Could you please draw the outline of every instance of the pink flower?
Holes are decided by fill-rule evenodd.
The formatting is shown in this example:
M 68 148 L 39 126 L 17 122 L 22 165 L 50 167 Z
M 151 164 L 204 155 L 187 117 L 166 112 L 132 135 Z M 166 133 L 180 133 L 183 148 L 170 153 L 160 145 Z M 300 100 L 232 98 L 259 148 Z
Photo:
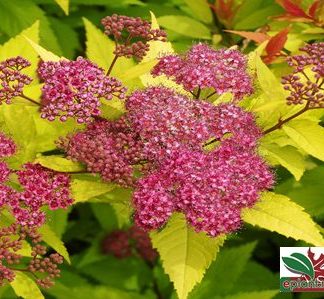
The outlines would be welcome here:
M 159 62 L 151 72 L 155 76 L 163 74 L 172 79 L 177 83 L 183 85 L 185 89 L 192 92 L 198 88 L 213 88 L 218 95 L 227 92 L 233 93 L 236 99 L 240 99 L 245 95 L 250 95 L 253 91 L 252 80 L 247 71 L 247 60 L 245 56 L 237 50 L 229 49 L 214 50 L 204 43 L 195 45 L 182 57 L 178 55 L 168 55 L 161 58 Z
M 58 62 L 43 62 L 38 69 L 39 74 L 41 78 L 45 83 L 43 87 L 41 116 L 51 121 L 58 117 L 61 121 L 65 121 L 69 118 L 76 118 L 78 123 L 83 123 L 91 121 L 94 116 L 100 115 L 100 98 L 103 97 L 108 100 L 112 99 L 113 95 L 123 100 L 126 90 L 118 80 L 104 75 L 104 70 L 86 59 L 80 57 L 75 61 L 62 60 Z
M 21 95 L 24 87 L 32 82 L 32 78 L 26 75 L 21 72 L 24 68 L 30 67 L 30 62 L 27 60 L 19 56 L 11 58 L 4 61 L 0 62 L 0 104 L 3 102 L 10 104 L 13 98 Z
M 13 140 L 2 133 L 0 131 L 0 158 L 11 156 L 16 152 L 16 146 Z
M 155 40 L 166 41 L 166 34 L 163 30 L 157 29 L 151 29 L 151 25 L 149 22 L 142 19 L 138 17 L 137 18 L 119 15 L 114 14 L 114 15 L 103 18 L 101 22 L 105 29 L 105 34 L 114 38 L 116 43 L 116 47 L 114 53 L 118 57 L 124 56 L 128 58 L 134 57 L 140 60 L 144 57 L 149 49 L 149 41 Z

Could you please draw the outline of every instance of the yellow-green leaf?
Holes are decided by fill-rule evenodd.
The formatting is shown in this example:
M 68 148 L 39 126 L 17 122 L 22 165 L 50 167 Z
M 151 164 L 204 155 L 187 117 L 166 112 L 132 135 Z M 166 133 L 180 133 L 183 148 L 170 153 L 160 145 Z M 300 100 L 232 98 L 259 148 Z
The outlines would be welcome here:
M 159 252 L 165 272 L 167 273 L 174 284 L 174 286 L 180 299 L 186 299 L 189 293 L 193 288 L 197 284 L 201 281 L 207 269 L 216 256 L 225 239 L 224 236 L 213 238 L 207 236 L 203 233 L 196 233 L 190 226 L 188 228 L 184 215 L 180 214 L 174 214 L 170 219 L 163 231 L 151 233 L 151 238 L 153 245 Z
M 211 10 L 209 6 L 208 1 L 204 0 L 185 0 L 185 3 L 188 5 L 192 12 L 194 16 L 198 18 L 201 21 L 209 24 L 213 22 L 213 16 Z
M 15 277 L 14 281 L 10 283 L 10 284 L 14 291 L 17 296 L 26 299 L 44 299 L 44 297 L 36 283 L 27 275 L 21 272 L 17 271 L 15 271 Z
M 283 129 L 288 136 L 302 149 L 306 152 L 315 157 L 323 161 L 324 161 L 324 128 L 317 124 L 312 121 L 304 119 L 297 119 L 289 122 L 283 125 Z
M 98 181 L 83 180 L 75 179 L 72 182 L 72 187 L 71 185 L 72 192 L 72 196 L 76 203 L 79 202 L 83 202 L 95 197 L 106 193 L 112 190 L 116 187 L 116 185 L 111 183 L 106 183 Z
M 280 164 L 293 174 L 297 182 L 301 178 L 306 168 L 306 163 L 301 153 L 295 148 L 291 146 L 287 146 L 281 147 L 279 145 L 272 143 L 261 143 L 260 151 L 269 161 L 272 165 L 276 165 Z
M 63 172 L 76 172 L 84 170 L 86 168 L 80 163 L 74 162 L 65 158 L 61 156 L 56 155 L 50 156 L 41 156 L 41 155 L 36 158 L 34 162 L 38 163 L 47 168 L 52 169 L 56 171 Z
M 27 58 L 31 62 L 31 66 L 25 69 L 23 72 L 35 78 L 36 76 L 36 70 L 38 62 L 38 56 L 33 50 L 30 44 L 26 41 L 25 36 L 37 44 L 39 41 L 39 20 L 30 27 L 21 32 L 20 34 L 12 38 L 4 44 L 5 45 L 0 46 L 0 61 L 16 56 L 21 56 Z
M 55 0 L 55 1 L 62 9 L 67 16 L 69 13 L 69 0 Z
M 42 236 L 43 241 L 49 245 L 51 247 L 58 253 L 63 256 L 66 261 L 70 264 L 70 260 L 69 255 L 65 246 L 64 245 L 64 244 L 55 233 L 49 226 L 46 224 L 39 228 L 39 231 Z
M 286 196 L 270 192 L 266 192 L 262 196 L 260 201 L 252 208 L 247 208 L 242 211 L 242 219 L 249 224 L 270 230 L 291 238 L 298 240 L 302 240 L 308 243 L 313 244 L 316 246 L 324 246 L 324 240 L 317 227 L 317 225 L 312 219 L 304 210 L 304 208 L 293 202 Z
M 26 36 L 25 37 L 25 38 L 27 41 L 41 58 L 44 61 L 57 61 L 61 60 L 61 58 L 53 53 L 45 49 L 37 43 L 32 40 Z
M 171 54 L 175 52 L 170 42 L 152 41 L 148 43 L 150 47 L 148 52 L 139 65 L 143 67 L 144 64 L 148 63 L 152 63 L 152 61 L 156 62 L 158 58 L 164 55 Z M 147 73 L 140 76 L 141 81 L 145 87 L 151 86 L 162 85 L 171 88 L 176 89 L 178 92 L 188 94 L 181 86 L 170 80 L 164 75 L 153 78 L 154 77 L 150 74 L 150 70 L 147 70 Z M 151 11 L 151 17 L 152 29 L 159 29 L 159 25 L 155 16 Z

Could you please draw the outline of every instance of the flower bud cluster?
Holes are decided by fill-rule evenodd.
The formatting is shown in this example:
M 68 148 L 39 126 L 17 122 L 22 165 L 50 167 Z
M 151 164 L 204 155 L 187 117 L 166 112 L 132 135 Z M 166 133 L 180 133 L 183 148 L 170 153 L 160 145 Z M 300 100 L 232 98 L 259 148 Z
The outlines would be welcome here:
M 18 171 L 10 169 L 4 161 L 0 161 L 0 211 L 6 210 L 10 214 L 5 216 L 13 223 L 6 227 L 0 228 L 0 286 L 15 279 L 15 271 L 28 271 L 33 273 L 37 283 L 43 287 L 49 287 L 54 284 L 53 279 L 59 276 L 60 272 L 57 265 L 63 263 L 63 258 L 55 252 L 46 257 L 47 251 L 46 247 L 39 243 L 43 240 L 37 230 L 40 225 L 44 224 L 45 220 L 45 214 L 42 210 L 43 206 L 47 206 L 51 209 L 65 208 L 72 204 L 72 200 L 70 196 L 70 179 L 68 175 L 47 169 L 37 164 L 27 163 L 23 165 L 22 169 Z M 0 158 L 13 155 L 16 151 L 16 147 L 13 141 L 0 132 Z M 23 247 L 24 242 L 28 242 L 29 240 L 32 245 L 32 253 L 27 268 L 21 269 L 18 265 L 23 263 L 22 256 L 19 252 Z M 20 186 L 15 188 L 17 181 L 11 186 L 9 183 L 10 174 L 16 174 Z M 12 265 L 17 265 L 17 267 L 12 268 Z
M 152 71 L 153 76 L 165 75 L 173 80 L 178 84 L 181 84 L 187 90 L 192 92 L 196 89 L 210 88 L 214 89 L 217 94 L 222 94 L 226 92 L 231 92 L 237 100 L 253 92 L 253 87 L 252 80 L 247 71 L 247 58 L 240 52 L 233 49 L 225 49 L 215 50 L 204 44 L 196 44 L 184 56 L 174 55 L 169 55 L 162 57 Z
M 304 54 L 292 56 L 287 59 L 288 64 L 293 68 L 293 72 L 290 74 L 282 78 L 282 84 L 284 85 L 284 89 L 289 91 L 290 95 L 286 98 L 289 105 L 294 104 L 294 105 L 307 103 L 310 108 L 324 107 L 324 42 L 307 45 L 299 50 L 306 53 Z
M 84 163 L 89 171 L 93 173 L 100 173 L 102 177 L 105 181 L 110 181 L 115 182 L 123 186 L 134 186 L 133 166 L 138 163 L 143 159 L 142 148 L 142 143 L 138 135 L 130 127 L 125 117 L 123 117 L 116 121 L 102 120 L 98 120 L 88 125 L 86 129 L 59 141 L 59 147 L 65 150 L 70 159 Z
M 142 19 L 138 17 L 137 18 L 119 15 L 114 14 L 114 15 L 103 18 L 101 22 L 105 29 L 105 34 L 112 36 L 116 42 L 116 47 L 114 53 L 117 57 L 124 56 L 128 58 L 134 57 L 140 60 L 145 56 L 149 49 L 149 41 L 155 40 L 166 41 L 166 34 L 163 30 L 157 29 L 151 29 L 151 25 L 149 22 Z
M 26 75 L 21 72 L 24 68 L 30 67 L 30 62 L 27 60 L 19 56 L 16 57 L 10 58 L 4 61 L 0 62 L 0 103 L 5 102 L 6 104 L 10 104 L 13 98 L 21 95 L 24 87 L 32 82 L 32 78 Z
M 12 282 L 15 278 L 15 271 L 30 271 L 36 279 L 36 283 L 41 287 L 48 288 L 54 284 L 54 279 L 60 276 L 60 271 L 57 265 L 63 262 L 63 257 L 56 253 L 51 254 L 46 258 L 47 248 L 40 244 L 41 240 L 41 236 L 37 231 L 35 227 L 20 226 L 19 224 L 13 223 L 7 227 L 1 228 L 0 231 L 0 286 L 4 285 L 7 282 Z M 21 264 L 23 256 L 19 252 L 23 247 L 23 242 L 27 241 L 30 241 L 32 245 L 32 250 L 31 257 L 28 262 L 27 268 L 21 269 L 18 265 Z M 16 267 L 12 267 L 13 265 L 17 265 Z
M 45 62 L 41 63 L 38 69 L 39 76 L 45 82 L 42 91 L 41 116 L 51 121 L 58 117 L 62 121 L 66 121 L 68 118 L 75 117 L 78 123 L 85 123 L 91 121 L 94 116 L 100 115 L 100 97 L 110 100 L 115 96 L 121 99 L 125 97 L 126 90 L 118 80 L 112 77 L 106 76 L 103 70 L 93 63 L 81 57 L 74 61 L 62 60 L 58 62 Z
M 150 262 L 154 262 L 158 256 L 157 251 L 153 249 L 151 241 L 148 234 L 142 229 L 135 225 L 126 230 L 117 230 L 112 232 L 106 236 L 102 243 L 102 249 L 103 253 L 108 254 L 112 254 L 117 258 L 121 259 L 135 255 L 139 256 L 146 261 Z

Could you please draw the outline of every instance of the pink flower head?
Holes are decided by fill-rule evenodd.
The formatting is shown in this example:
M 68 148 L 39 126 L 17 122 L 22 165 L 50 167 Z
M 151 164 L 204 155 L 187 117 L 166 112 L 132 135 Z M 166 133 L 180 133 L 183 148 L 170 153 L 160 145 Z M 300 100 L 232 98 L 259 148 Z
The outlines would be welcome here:
M 260 131 L 255 124 L 253 115 L 232 104 L 224 104 L 217 106 L 202 100 L 192 100 L 182 95 L 176 93 L 172 90 L 164 87 L 152 87 L 142 91 L 136 91 L 129 97 L 126 103 L 129 118 L 133 128 L 141 137 L 145 146 L 145 154 L 151 159 L 159 159 L 163 158 L 172 151 L 181 148 L 200 150 L 207 141 L 214 138 L 219 141 L 234 142 L 245 148 L 250 149 L 255 146 L 260 135 Z
M 30 62 L 27 60 L 19 56 L 16 57 L 7 59 L 7 60 L 0 62 L 0 104 L 3 102 L 9 104 L 12 102 L 12 98 L 19 96 L 22 94 L 24 86 L 28 85 L 32 82 L 32 78 L 20 72 L 25 68 L 30 66 Z
M 324 107 L 324 95 L 323 91 L 324 77 L 324 42 L 307 45 L 299 50 L 305 52 L 305 54 L 292 56 L 287 59 L 288 64 L 293 68 L 293 73 L 283 77 L 282 82 L 284 89 L 288 90 L 290 94 L 287 98 L 287 104 L 303 104 L 307 102 L 309 103 L 309 107 L 313 108 L 320 107 Z M 311 69 L 311 74 L 306 75 Z
M 43 87 L 41 116 L 51 121 L 60 116 L 60 121 L 66 121 L 68 117 L 73 117 L 77 119 L 78 123 L 82 123 L 89 122 L 93 116 L 100 116 L 100 97 L 110 100 L 114 96 L 124 99 L 125 93 L 125 89 L 117 79 L 110 77 L 104 75 L 104 70 L 86 59 L 80 57 L 75 61 L 62 60 L 58 62 L 43 62 L 38 69 L 39 74 L 41 78 L 45 83 Z
M 0 158 L 11 156 L 16 152 L 16 146 L 13 140 L 2 133 L 0 131 Z
M 69 175 L 52 171 L 44 168 L 41 165 L 28 163 L 23 166 L 23 169 L 17 172 L 19 182 L 24 189 L 20 192 L 6 186 L 8 188 L 3 189 L 3 193 L 6 191 L 7 203 L 11 209 L 12 213 L 16 219 L 17 223 L 23 226 L 41 226 L 45 221 L 45 213 L 40 209 L 44 206 L 47 206 L 51 209 L 55 210 L 61 208 L 66 208 L 72 204 L 73 200 L 70 196 L 70 179 Z
M 272 186 L 273 182 L 272 174 L 262 159 L 253 153 L 238 151 L 234 148 L 220 146 L 216 151 L 208 154 L 202 152 L 186 150 L 175 152 L 155 171 L 139 180 L 138 185 L 134 193 L 133 200 L 136 211 L 135 218 L 137 225 L 147 230 L 156 229 L 164 225 L 172 213 L 176 211 L 184 213 L 188 222 L 198 231 L 203 231 L 212 236 L 216 236 L 222 233 L 227 233 L 237 230 L 241 224 L 240 212 L 242 208 L 253 206 L 259 197 L 260 192 Z
M 204 44 L 196 44 L 188 51 L 184 57 L 177 55 L 169 55 L 162 57 L 157 65 L 153 68 L 152 73 L 154 77 L 163 74 L 172 79 L 177 83 L 183 85 L 185 89 L 192 92 L 197 88 L 213 88 L 217 94 L 222 94 L 226 92 L 232 92 L 237 100 L 253 92 L 253 87 L 252 80 L 247 71 L 247 58 L 240 52 L 233 49 L 227 49 L 215 50 Z
M 100 173 L 103 179 L 107 181 L 112 181 L 125 186 L 133 186 L 133 165 L 138 163 L 142 158 L 142 144 L 137 134 L 132 131 L 126 119 L 123 117 L 116 121 L 100 120 L 89 124 L 86 130 L 77 133 L 68 137 L 60 142 L 59 146 L 65 150 L 71 159 L 84 163 L 89 171 L 95 173 Z
M 155 159 L 163 157 L 172 150 L 185 146 L 191 148 L 200 148 L 207 139 L 214 137 L 219 137 L 220 132 L 217 126 L 216 107 L 208 102 L 191 100 L 185 96 L 178 94 L 172 90 L 164 87 L 152 87 L 145 90 L 135 91 L 127 100 L 126 105 L 128 112 L 128 117 L 132 124 L 133 129 L 140 135 L 145 145 L 146 154 Z
M 0 161 L 0 184 L 6 181 L 7 181 L 8 178 L 11 172 L 6 163 Z
M 142 19 L 138 17 L 137 18 L 119 15 L 114 14 L 114 15 L 105 17 L 101 21 L 105 29 L 105 34 L 114 38 L 116 43 L 116 47 L 114 53 L 118 57 L 124 56 L 129 58 L 132 57 L 136 58 L 140 60 L 144 57 L 149 49 L 149 41 L 155 40 L 166 41 L 166 34 L 163 30 L 157 29 L 151 29 L 151 25 L 149 22 Z

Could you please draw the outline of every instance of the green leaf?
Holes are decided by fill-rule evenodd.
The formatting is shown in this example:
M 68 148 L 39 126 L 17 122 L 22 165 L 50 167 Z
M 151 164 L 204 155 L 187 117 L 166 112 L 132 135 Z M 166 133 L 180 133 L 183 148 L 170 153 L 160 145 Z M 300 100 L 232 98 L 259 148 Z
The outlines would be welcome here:
M 261 200 L 252 208 L 248 208 L 244 209 L 241 216 L 244 221 L 252 225 L 261 227 L 271 231 L 274 231 L 287 237 L 291 237 L 297 240 L 302 240 L 308 243 L 313 244 L 316 246 L 324 246 L 324 240 L 319 231 L 315 222 L 311 219 L 310 215 L 306 213 L 302 207 L 293 202 L 286 196 L 269 192 L 265 192 L 262 196 Z
M 106 183 L 98 181 L 82 180 L 77 179 L 73 179 L 71 187 L 72 191 L 72 196 L 75 201 L 75 203 L 80 202 L 84 202 L 95 197 L 102 195 L 112 190 L 116 187 L 116 185 L 111 183 Z
M 31 66 L 26 69 L 23 72 L 30 76 L 34 78 L 36 77 L 36 70 L 38 62 L 38 57 L 36 53 L 32 49 L 32 48 L 25 39 L 26 37 L 33 41 L 37 43 L 39 42 L 39 21 L 36 21 L 33 25 L 21 32 L 20 34 L 6 42 L 4 45 L 0 46 L 0 61 L 16 56 L 21 56 L 27 58 L 31 62 Z
M 196 299 L 212 298 L 214 294 L 225 295 L 232 292 L 236 290 L 237 281 L 244 269 L 251 256 L 254 249 L 256 245 L 256 242 L 252 242 L 244 245 L 225 249 L 221 250 L 217 257 L 216 261 L 212 263 L 212 264 L 207 271 L 205 276 L 201 283 L 196 287 L 190 295 L 189 298 Z
M 69 0 L 55 0 L 55 1 L 62 9 L 67 16 L 69 13 Z
M 86 54 L 89 59 L 97 64 L 104 69 L 107 70 L 115 57 L 113 53 L 115 48 L 115 43 L 110 39 L 100 30 L 87 19 L 83 17 L 83 20 L 86 32 Z M 126 70 L 133 66 L 134 64 L 132 60 L 121 57 L 119 57 L 113 69 L 112 74 L 113 75 L 121 69 L 125 69 Z
M 324 144 L 324 128 L 317 124 L 309 120 L 301 119 L 303 120 L 297 119 L 289 122 L 283 125 L 283 129 L 288 136 L 302 149 L 306 152 L 315 157 L 323 161 L 324 161 L 324 150 L 323 152 Z
M 113 231 L 113 230 L 118 228 L 118 221 L 115 212 L 114 208 L 109 204 L 105 203 L 92 203 L 91 206 L 93 212 L 98 221 L 103 229 L 107 232 Z
M 58 253 L 63 256 L 66 261 L 70 264 L 71 263 L 70 260 L 69 255 L 65 246 L 64 245 L 64 244 L 49 226 L 46 224 L 39 228 L 39 231 L 42 236 L 43 241 L 49 245 L 51 247 Z
M 17 296 L 21 297 L 25 299 L 44 299 L 44 297 L 36 283 L 27 275 L 21 272 L 17 271 L 15 271 L 15 277 L 14 281 L 10 283 L 10 284 Z
M 174 286 L 180 299 L 186 299 L 189 293 L 197 283 L 201 281 L 207 268 L 210 266 L 211 262 L 215 259 L 217 254 L 225 239 L 224 236 L 213 238 L 209 237 L 202 233 L 196 233 L 192 228 L 188 227 L 184 215 L 180 214 L 174 214 L 170 219 L 163 231 L 151 233 L 151 238 L 153 245 L 159 252 L 165 272 L 169 275 L 170 279 L 174 284 Z
M 199 22 L 191 18 L 186 16 L 176 15 L 170 15 L 166 16 L 163 16 L 158 18 L 158 20 L 159 24 L 167 29 L 171 30 L 180 34 L 194 38 L 203 39 L 211 39 L 211 35 L 210 31 L 206 26 Z
M 35 159 L 34 163 L 38 163 L 47 168 L 52 169 L 59 172 L 76 172 L 85 170 L 85 167 L 80 163 L 74 162 L 65 158 L 61 156 L 55 155 L 51 156 L 39 156 Z
M 46 214 L 47 224 L 54 232 L 59 238 L 61 238 L 65 231 L 67 227 L 68 221 L 68 217 L 69 211 L 72 209 L 63 210 L 65 209 L 62 209 L 58 210 L 50 210 L 46 211 Z
M 257 0 L 250 0 L 246 1 L 243 1 L 235 15 L 233 22 L 234 24 L 234 29 L 244 30 L 258 28 L 262 26 L 268 22 L 268 17 L 271 16 L 280 14 L 283 10 L 279 5 L 275 4 L 271 1 Z
M 264 291 L 252 292 L 241 293 L 237 293 L 232 295 L 227 295 L 229 296 L 222 297 L 222 299 L 261 299 L 270 299 L 277 295 L 279 291 L 277 290 L 268 290 Z M 217 298 L 216 296 L 215 298 Z
M 278 276 L 266 267 L 254 261 L 249 261 L 246 266 L 244 270 L 236 282 L 235 287 L 235 292 L 250 292 L 262 290 L 276 289 L 278 282 Z
M 320 166 L 305 172 L 301 180 L 297 184 L 293 179 L 286 181 L 282 184 L 277 187 L 278 192 L 285 194 L 292 199 L 298 204 L 304 207 L 307 212 L 314 216 L 320 216 L 324 215 L 324 207 L 323 203 L 324 193 L 323 183 L 324 179 L 324 166 Z
M 304 275 L 308 275 L 312 280 L 314 276 L 314 270 L 309 260 L 308 259 L 308 263 L 305 263 L 305 259 L 303 259 L 307 257 L 302 258 L 299 256 L 295 256 L 295 258 L 287 257 L 282 257 L 282 259 L 285 265 L 290 271 Z M 310 267 L 307 265 L 310 264 Z
M 207 1 L 203 0 L 184 0 L 185 2 L 189 7 L 192 11 L 194 15 L 195 16 L 201 21 L 209 24 L 213 22 L 213 16 L 210 8 Z
M 11 0 L 9 1 L 0 1 L 0 30 L 4 32 L 10 36 L 14 36 L 37 21 L 39 20 L 41 25 L 40 28 L 40 33 L 41 43 L 49 49 L 61 55 L 61 50 L 55 35 L 52 29 L 48 20 L 45 15 L 44 11 L 39 8 L 33 1 L 27 0 Z
M 280 147 L 279 145 L 272 143 L 261 143 L 260 151 L 274 166 L 279 164 L 286 168 L 286 169 L 292 173 L 297 181 L 301 178 L 306 168 L 306 164 L 303 157 L 299 151 L 295 148 L 291 146 Z

